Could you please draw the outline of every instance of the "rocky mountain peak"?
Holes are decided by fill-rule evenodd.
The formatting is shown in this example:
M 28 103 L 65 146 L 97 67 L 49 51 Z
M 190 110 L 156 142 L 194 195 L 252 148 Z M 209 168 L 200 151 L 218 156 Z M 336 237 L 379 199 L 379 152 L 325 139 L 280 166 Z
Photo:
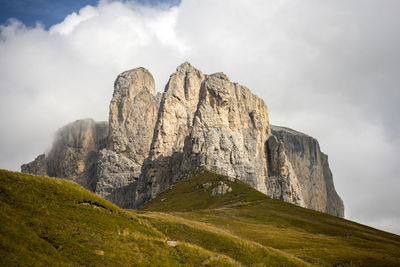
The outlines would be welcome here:
M 122 154 L 132 159 L 139 164 L 147 157 L 152 137 L 152 128 L 154 128 L 158 111 L 158 101 L 156 95 L 154 79 L 150 72 L 144 68 L 137 68 L 132 70 L 126 71 L 120 74 L 117 78 L 114 85 L 114 93 L 110 104 L 109 123 L 109 135 L 107 148 L 111 150 Z
M 184 73 L 191 70 L 199 71 L 193 67 L 190 63 L 191 62 L 186 61 L 180 65 L 176 68 L 176 72 L 179 72 Z
M 111 101 L 107 133 L 99 142 L 99 125 L 93 121 L 82 121 L 63 128 L 61 138 L 57 138 L 53 145 L 52 151 L 47 158 L 42 156 L 32 163 L 24 165 L 23 171 L 31 172 L 47 170 L 48 175 L 73 179 L 105 198 L 124 208 L 136 208 L 171 186 L 193 169 L 202 168 L 242 180 L 267 195 L 302 206 L 342 216 L 343 204 L 334 189 L 327 160 L 322 153 L 316 158 L 305 152 L 311 150 L 318 152 L 314 141 L 308 140 L 306 135 L 296 134 L 293 130 L 284 135 L 278 128 L 271 132 L 268 111 L 264 101 L 255 95 L 247 88 L 231 81 L 224 73 L 215 73 L 207 76 L 192 66 L 189 62 L 185 62 L 171 75 L 163 94 L 155 94 L 154 80 L 150 72 L 144 68 L 138 68 L 123 72 L 117 78 L 114 85 L 114 93 Z M 302 150 L 297 148 L 298 139 L 304 140 Z M 76 170 L 73 172 L 60 171 L 68 169 Z
M 155 84 L 154 79 L 151 73 L 145 68 L 141 67 L 132 69 L 119 74 L 114 84 L 114 92 L 113 99 L 115 98 L 129 96 L 127 97 L 134 98 L 138 94 L 142 92 L 142 91 L 146 91 L 153 95 L 157 94 L 156 93 L 155 88 Z
M 224 80 L 228 82 L 230 82 L 229 78 L 225 73 L 221 72 L 216 72 L 218 73 L 215 73 L 208 76 L 213 77 L 219 79 Z

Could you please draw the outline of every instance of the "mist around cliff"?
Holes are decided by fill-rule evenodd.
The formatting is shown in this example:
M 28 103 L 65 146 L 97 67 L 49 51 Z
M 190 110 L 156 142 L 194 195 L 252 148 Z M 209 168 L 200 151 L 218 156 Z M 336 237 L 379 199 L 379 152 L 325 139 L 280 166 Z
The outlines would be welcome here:
M 11 20 L 0 26 L 0 97 L 4 100 L 0 108 L 2 127 L 0 134 L 0 162 L 2 168 L 18 170 L 21 163 L 30 161 L 46 147 L 50 148 L 53 133 L 60 127 L 79 118 L 91 117 L 97 120 L 106 120 L 114 79 L 123 70 L 144 66 L 151 70 L 156 80 L 156 86 L 160 92 L 176 66 L 187 60 L 207 73 L 225 71 L 232 80 L 247 86 L 267 103 L 272 124 L 289 126 L 316 137 L 329 158 L 337 190 L 346 204 L 346 217 L 380 228 L 399 233 L 400 214 L 396 204 L 398 200 L 398 152 L 400 144 L 398 113 L 400 114 L 398 85 L 400 81 L 398 19 L 399 2 L 395 1 L 291 2 L 279 2 L 183 1 L 178 5 L 143 6 L 134 2 L 101 1 L 97 6 L 89 6 L 70 14 L 60 24 L 28 27 L 17 20 Z

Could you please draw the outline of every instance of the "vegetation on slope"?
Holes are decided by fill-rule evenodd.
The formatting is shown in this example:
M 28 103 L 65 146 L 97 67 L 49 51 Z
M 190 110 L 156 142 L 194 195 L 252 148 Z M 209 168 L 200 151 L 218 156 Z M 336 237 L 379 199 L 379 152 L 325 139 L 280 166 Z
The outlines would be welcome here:
M 145 213 L 141 216 L 148 219 L 150 223 L 169 237 L 203 246 L 207 246 L 212 250 L 229 256 L 247 265 L 251 263 L 238 252 L 227 246 L 212 246 L 208 235 L 212 232 L 216 235 L 216 241 L 218 233 L 226 238 L 234 238 L 260 245 L 266 249 L 278 251 L 313 265 L 341 266 L 345 265 L 358 266 L 400 266 L 400 236 L 381 231 L 340 218 L 300 207 L 278 200 L 270 198 L 260 193 L 241 181 L 236 180 L 232 183 L 224 176 L 208 172 L 198 175 L 184 179 L 174 185 L 172 189 L 166 191 L 144 206 L 143 210 L 160 212 Z M 211 196 L 211 190 L 221 181 L 232 187 L 233 191 L 222 196 Z M 210 182 L 214 185 L 206 189 L 201 185 Z M 250 255 L 256 254 L 248 251 Z
M 35 176 L 0 170 L 0 266 L 24 265 L 29 266 L 79 266 L 175 266 L 179 265 L 194 266 L 305 266 L 309 265 L 326 266 L 400 266 L 400 237 L 332 216 L 310 210 L 269 198 L 242 182 L 213 173 L 205 172 L 185 178 L 144 206 L 142 210 L 124 211 L 73 183 L 65 180 Z M 211 190 L 221 181 L 230 186 L 233 190 L 225 195 L 211 196 Z M 168 246 L 167 240 L 176 241 L 177 246 Z
M 118 266 L 175 266 L 181 264 L 190 266 L 207 265 L 235 265 L 235 261 L 225 256 L 214 253 L 187 243 L 181 242 L 175 248 L 166 244 L 167 237 L 140 218 L 133 214 L 120 209 L 76 184 L 65 180 L 35 176 L 0 170 L 0 266 Z

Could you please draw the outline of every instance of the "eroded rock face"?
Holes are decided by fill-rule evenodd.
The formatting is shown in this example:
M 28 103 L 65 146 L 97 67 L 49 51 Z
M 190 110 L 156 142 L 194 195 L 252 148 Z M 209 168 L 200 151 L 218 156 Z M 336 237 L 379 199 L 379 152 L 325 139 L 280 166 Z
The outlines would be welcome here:
M 138 178 L 138 172 L 140 172 L 141 166 L 134 161 L 128 158 L 123 155 L 110 150 L 103 149 L 98 153 L 98 157 L 95 176 L 97 180 L 94 192 L 100 196 L 123 208 L 128 208 L 133 206 L 132 192 L 135 192 Z
M 331 171 L 329 167 L 327 155 L 321 152 L 318 141 L 312 137 L 285 127 L 271 126 L 272 133 L 282 141 L 286 151 L 286 155 L 290 162 L 298 178 L 303 195 L 304 200 L 307 207 L 316 210 L 344 218 L 344 207 L 343 202 L 335 190 Z
M 239 178 L 248 183 L 262 192 L 266 193 L 265 181 L 268 173 L 267 166 L 265 144 L 270 134 L 267 108 L 263 101 L 254 95 L 245 87 L 230 82 L 226 75 L 218 73 L 206 77 L 200 92 L 199 101 L 192 129 L 188 141 L 184 169 L 190 169 L 196 166 L 201 166 L 216 172 Z
M 268 179 L 269 174 L 267 157 L 281 156 L 273 154 L 268 155 L 266 143 L 271 135 L 267 108 L 263 100 L 254 95 L 246 87 L 230 82 L 229 78 L 223 73 L 204 75 L 187 62 L 177 68 L 177 72 L 171 76 L 162 99 L 150 154 L 143 167 L 136 194 L 137 206 L 154 197 L 160 192 L 169 187 L 184 173 L 194 168 L 200 167 L 245 181 L 263 193 L 303 206 L 301 190 L 297 183 L 297 177 L 293 171 L 283 174 L 279 170 L 274 177 L 275 182 L 288 186 L 272 186 Z M 289 162 L 284 166 L 290 166 Z
M 272 197 L 281 199 L 288 202 L 341 216 L 343 215 L 333 185 L 332 179 L 325 155 L 320 152 L 315 160 L 317 167 L 308 167 L 315 158 L 296 147 L 299 138 L 286 135 L 278 131 L 271 133 L 267 108 L 263 100 L 251 93 L 249 89 L 236 83 L 232 83 L 224 73 L 205 75 L 186 62 L 177 68 L 176 72 L 172 74 L 163 94 L 156 94 L 152 75 L 143 67 L 124 72 L 118 76 L 115 82 L 113 97 L 110 104 L 109 123 L 97 123 L 92 120 L 81 120 L 68 125 L 60 129 L 49 155 L 42 155 L 32 162 L 22 166 L 22 171 L 71 179 L 123 208 L 136 208 L 173 184 L 191 170 L 198 168 L 206 169 L 245 181 L 258 190 Z M 226 193 L 230 190 L 222 185 L 219 191 Z M 308 147 L 313 142 L 306 141 Z
M 132 207 L 138 178 L 140 174 L 144 159 L 148 157 L 160 101 L 161 94 L 155 94 L 154 80 L 151 74 L 144 68 L 138 68 L 121 73 L 115 81 L 114 92 L 110 105 L 109 123 L 103 122 L 97 123 L 90 119 L 76 121 L 60 129 L 57 134 L 51 150 L 46 160 L 46 175 L 69 179 L 78 183 L 110 201 L 122 207 Z M 40 164 L 36 159 L 34 163 L 30 163 L 29 168 L 24 166 L 23 171 L 35 171 L 34 164 Z
M 156 94 L 153 78 L 149 71 L 143 68 L 139 68 L 124 72 L 117 77 L 114 86 L 114 93 L 110 104 L 109 123 L 109 131 L 107 149 L 100 151 L 97 164 L 96 172 L 96 176 L 98 180 L 95 192 L 101 196 L 124 208 L 134 207 L 136 187 L 138 179 L 141 173 L 142 165 L 144 161 L 149 155 L 154 130 L 157 117 L 161 94 Z
M 266 194 L 274 198 L 282 199 L 287 202 L 294 203 L 301 206 L 306 207 L 303 197 L 302 189 L 299 185 L 299 182 L 296 174 L 292 167 L 292 166 L 287 157 L 285 151 L 284 143 L 275 136 L 271 135 L 267 142 L 268 158 L 268 166 L 269 164 L 268 173 L 268 178 L 266 181 L 267 192 Z
M 199 71 L 186 62 L 178 67 L 175 73 L 171 75 L 161 99 L 160 106 L 149 157 L 144 164 L 143 170 L 140 181 L 140 185 L 136 193 L 137 205 L 142 203 L 157 195 L 158 193 L 171 186 L 181 174 L 181 163 L 183 159 L 183 154 L 185 142 L 190 132 L 193 122 L 194 114 L 196 111 L 199 99 L 199 93 L 201 85 L 204 79 L 204 75 Z
M 97 123 L 91 119 L 86 119 L 82 120 L 78 120 L 63 127 L 57 132 L 55 140 L 47 158 L 47 175 L 54 177 L 62 177 L 72 180 L 93 191 L 95 187 L 95 181 L 93 181 L 97 159 L 97 153 L 98 149 L 105 146 L 105 141 L 108 134 L 108 127 L 106 122 Z
M 40 154 L 42 155 L 37 156 L 34 161 L 30 162 L 31 163 L 23 164 L 21 167 L 21 172 L 25 173 L 34 174 L 41 176 L 47 176 L 47 164 L 45 154 Z
M 185 139 L 188 135 L 193 123 L 194 114 L 196 111 L 199 100 L 199 93 L 201 85 L 204 79 L 204 75 L 199 71 L 186 62 L 177 68 L 176 72 L 171 76 L 161 100 L 160 111 L 155 129 L 154 138 L 151 150 L 151 159 L 155 159 L 160 155 L 169 156 L 176 152 L 183 152 Z
M 108 126 L 107 122 L 96 122 L 91 119 L 78 120 L 67 125 L 58 130 L 50 152 L 46 155 L 43 154 L 39 156 L 32 162 L 21 166 L 21 172 L 31 173 L 44 176 L 59 177 L 68 179 L 76 182 L 88 189 L 94 191 L 96 184 L 96 179 L 95 175 L 99 150 L 105 147 L 108 134 Z
M 114 86 L 114 93 L 110 104 L 109 121 L 109 134 L 108 138 L 107 149 L 123 155 L 128 158 L 141 165 L 148 155 L 153 136 L 155 123 L 157 119 L 158 107 L 158 101 L 155 90 L 154 79 L 148 70 L 144 68 L 139 68 L 124 72 L 117 77 Z

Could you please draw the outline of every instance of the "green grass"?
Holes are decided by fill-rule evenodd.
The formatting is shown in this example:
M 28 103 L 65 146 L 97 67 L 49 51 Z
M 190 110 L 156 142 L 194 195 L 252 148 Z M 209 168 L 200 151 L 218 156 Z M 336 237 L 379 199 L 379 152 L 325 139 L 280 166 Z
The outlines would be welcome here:
M 74 183 L 59 179 L 41 177 L 0 170 L 0 266 L 7 266 L 123 266 L 170 266 L 183 265 L 192 266 L 204 263 L 208 265 L 231 265 L 235 263 L 232 259 L 181 241 L 176 248 L 166 245 L 167 237 L 144 220 L 133 214 L 123 210 L 91 193 Z
M 195 175 L 182 179 L 171 187 L 163 192 L 156 198 L 142 207 L 141 210 L 164 211 L 189 211 L 205 209 L 210 209 L 238 203 L 249 202 L 255 202 L 266 199 L 266 196 L 260 192 L 254 189 L 249 185 L 236 179 L 232 182 L 225 176 L 206 171 L 204 173 Z M 221 180 L 232 188 L 232 192 L 228 194 L 218 196 L 218 197 L 211 195 L 211 190 Z M 212 186 L 206 189 L 203 185 L 207 183 L 212 183 Z
M 0 170 L 0 266 L 179 266 L 377 266 L 400 266 L 400 237 L 343 219 L 303 208 L 267 197 L 246 184 L 237 180 L 231 181 L 224 176 L 209 172 L 194 174 L 180 181 L 138 210 L 125 211 L 89 192 L 78 185 L 65 180 L 35 176 Z M 222 180 L 234 190 L 222 196 L 212 196 L 211 191 Z M 167 246 L 166 240 L 178 241 L 176 247 Z M 207 183 L 212 183 L 209 188 L 203 187 Z
M 244 183 L 237 180 L 229 182 L 226 177 L 214 173 L 207 172 L 182 180 L 171 189 L 164 192 L 143 207 L 143 210 L 159 212 L 152 215 L 144 213 L 143 217 L 148 219 L 150 223 L 165 234 L 201 245 L 209 242 L 209 237 L 205 234 L 198 235 L 198 230 L 207 227 L 215 229 L 222 229 L 232 237 L 258 244 L 267 249 L 273 249 L 313 265 L 328 266 L 400 266 L 400 236 L 378 230 L 340 218 L 304 208 L 265 196 Z M 202 185 L 207 182 L 212 182 L 214 187 L 219 181 L 223 181 L 231 186 L 233 191 L 223 196 L 211 196 L 212 186 L 205 190 Z M 229 253 L 225 254 L 247 265 L 252 263 L 241 258 L 237 252 Z M 174 226 L 183 222 L 177 219 L 185 219 L 186 228 Z M 194 226 L 194 221 L 203 224 L 203 226 Z M 256 255 L 248 250 L 249 254 Z M 262 257 L 257 258 L 262 261 Z

